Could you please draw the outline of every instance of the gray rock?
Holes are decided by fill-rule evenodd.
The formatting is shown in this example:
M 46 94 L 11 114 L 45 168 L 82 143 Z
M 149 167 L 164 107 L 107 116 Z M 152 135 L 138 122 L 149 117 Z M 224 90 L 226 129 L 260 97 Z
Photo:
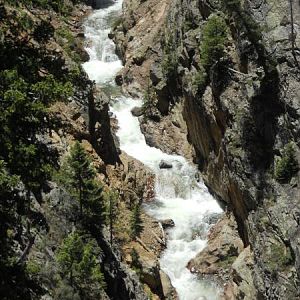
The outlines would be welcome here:
M 173 287 L 170 279 L 166 273 L 161 270 L 160 269 L 159 275 L 160 273 L 160 279 L 162 287 L 163 295 L 165 298 L 166 299 L 176 299 L 179 297 L 176 297 L 177 295 L 175 288 Z
M 171 219 L 167 219 L 165 220 L 161 220 L 160 222 L 163 228 L 164 229 L 168 229 L 174 227 L 175 225 L 174 221 Z
M 117 76 L 116 74 L 115 81 L 118 86 L 121 86 L 123 83 L 123 78 L 122 74 L 118 74 Z
M 143 108 L 141 107 L 134 107 L 131 111 L 132 115 L 136 117 L 138 117 L 142 116 L 144 112 L 143 113 Z
M 159 82 L 163 80 L 164 76 L 162 70 L 160 66 L 156 64 L 153 64 L 150 71 L 150 78 L 151 80 L 153 85 L 157 85 Z
M 217 222 L 220 218 L 222 214 L 218 213 L 215 213 L 208 215 L 203 218 L 203 221 L 209 225 L 216 224 Z
M 171 169 L 173 167 L 172 164 L 163 160 L 161 160 L 159 164 L 159 168 L 162 169 Z

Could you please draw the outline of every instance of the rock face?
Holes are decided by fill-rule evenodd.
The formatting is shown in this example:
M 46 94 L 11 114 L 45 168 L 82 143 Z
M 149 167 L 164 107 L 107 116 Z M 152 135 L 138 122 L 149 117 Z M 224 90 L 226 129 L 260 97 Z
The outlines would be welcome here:
M 284 146 L 292 141 L 298 143 L 300 135 L 300 89 L 299 52 L 296 45 L 300 43 L 300 6 L 298 1 L 230 1 L 198 1 L 194 0 L 154 1 L 125 1 L 125 7 L 123 28 L 114 35 L 126 65 L 125 88 L 130 90 L 129 81 L 133 87 L 132 94 L 142 87 L 147 90 L 148 108 L 141 126 L 148 142 L 162 148 L 169 144 L 172 150 L 172 138 L 164 139 L 174 128 L 176 107 L 183 107 L 177 111 L 183 114 L 184 121 L 180 128 L 186 128 L 188 141 L 193 145 L 195 152 L 194 158 L 202 172 L 205 182 L 213 193 L 227 205 L 235 217 L 238 232 L 246 249 L 240 248 L 229 279 L 232 295 L 238 299 L 298 299 L 300 295 L 299 285 L 300 273 L 299 263 L 300 259 L 299 229 L 300 201 L 299 175 L 295 174 L 284 183 L 278 181 L 274 175 L 278 165 L 277 160 L 283 153 Z M 227 41 L 224 47 L 224 58 L 207 69 L 205 82 L 199 81 L 199 74 L 203 75 L 201 49 L 205 25 L 210 17 L 221 13 L 227 25 Z M 156 14 L 160 16 L 158 23 L 164 30 L 152 30 L 149 34 L 144 28 L 151 25 L 151 20 Z M 144 50 L 141 40 L 148 40 L 153 44 L 150 51 Z M 137 78 L 136 74 L 140 74 L 137 88 L 130 79 Z M 299 146 L 295 145 L 295 157 L 299 161 Z M 164 127 L 164 134 L 160 128 L 174 121 L 172 125 Z M 242 265 L 242 255 L 246 255 L 247 259 Z M 159 15 L 158 1 L 162 9 Z M 174 147 L 175 154 L 180 152 Z
M 210 231 L 208 235 L 208 244 L 197 256 L 188 263 L 188 268 L 194 273 L 208 276 L 209 275 L 213 275 L 223 282 L 227 281 L 229 277 L 229 272 L 232 264 L 243 250 L 244 246 L 240 238 L 236 229 L 237 225 L 232 215 L 224 215 Z
M 224 294 L 221 298 L 225 300 L 238 299 L 253 300 L 257 299 L 257 293 L 253 281 L 253 277 L 252 275 L 254 262 L 252 253 L 249 246 L 243 250 L 239 255 L 232 265 L 230 277 L 233 279 L 226 285 L 225 283 Z

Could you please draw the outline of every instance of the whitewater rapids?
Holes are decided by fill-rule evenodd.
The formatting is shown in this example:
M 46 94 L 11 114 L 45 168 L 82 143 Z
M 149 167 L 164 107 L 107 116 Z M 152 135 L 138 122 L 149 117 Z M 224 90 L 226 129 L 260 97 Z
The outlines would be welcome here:
M 133 107 L 142 105 L 142 101 L 122 96 L 111 95 L 113 104 L 111 110 L 118 120 L 119 128 L 117 134 L 120 140 L 120 146 L 123 151 L 140 161 L 152 169 L 156 176 L 155 189 L 155 202 L 144 206 L 147 213 L 159 220 L 172 219 L 176 226 L 169 230 L 167 247 L 160 258 L 161 269 L 167 273 L 178 294 L 180 300 L 198 300 L 202 299 L 213 300 L 219 299 L 219 292 L 215 285 L 211 282 L 200 280 L 186 268 L 187 263 L 205 247 L 207 241 L 202 238 L 210 227 L 205 221 L 210 214 L 222 212 L 216 200 L 211 196 L 203 183 L 197 179 L 196 167 L 180 156 L 165 154 L 159 149 L 148 146 L 140 129 L 139 122 L 130 112 Z M 91 59 L 82 65 L 88 74 L 90 79 L 95 81 L 101 87 L 116 89 L 114 79 L 117 72 L 122 68 L 122 64 L 115 52 L 115 45 L 108 37 L 112 22 L 121 14 L 122 0 L 117 0 L 111 6 L 94 11 L 87 19 L 85 23 L 86 49 Z M 160 169 L 159 164 L 163 160 L 173 165 L 172 169 Z

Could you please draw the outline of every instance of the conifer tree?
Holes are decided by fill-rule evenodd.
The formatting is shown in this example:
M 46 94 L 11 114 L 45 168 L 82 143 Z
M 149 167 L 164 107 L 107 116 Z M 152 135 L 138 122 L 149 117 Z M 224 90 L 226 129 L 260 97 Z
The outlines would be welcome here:
M 68 235 L 64 240 L 56 255 L 56 257 L 63 279 L 68 277 L 71 286 L 81 290 L 81 294 L 89 295 L 91 286 L 93 286 L 93 292 L 100 296 L 103 288 L 105 288 L 105 283 L 103 274 L 101 271 L 100 264 L 97 258 L 100 254 L 100 250 L 94 240 L 90 240 L 86 243 L 82 236 L 77 231 Z
M 117 200 L 118 202 L 118 193 L 115 191 L 110 191 L 105 194 L 106 200 L 106 217 L 107 223 L 109 227 L 110 233 L 110 242 L 111 246 L 113 242 L 113 234 L 114 226 L 118 212 L 118 206 Z
M 91 189 L 93 186 L 93 182 L 96 174 L 94 169 L 91 163 L 91 159 L 85 151 L 81 144 L 77 141 L 71 149 L 69 158 L 67 159 L 68 167 L 67 174 L 69 178 L 69 184 L 75 191 L 79 201 L 80 209 L 80 216 L 82 217 L 83 213 L 83 209 L 84 201 L 87 201 L 91 193 Z
M 62 166 L 57 178 L 76 199 L 78 200 L 80 208 L 80 217 L 83 218 L 85 223 L 92 224 L 98 226 L 102 226 L 105 211 L 103 189 L 103 185 L 96 179 L 96 171 L 92 164 L 91 158 L 80 143 L 77 141 L 70 150 L 70 154 L 65 161 Z
M 131 229 L 130 235 L 132 239 L 135 239 L 139 236 L 143 229 L 143 223 L 141 217 L 141 207 L 139 203 L 137 203 L 134 207 L 134 209 L 133 209 L 130 221 L 130 231 Z

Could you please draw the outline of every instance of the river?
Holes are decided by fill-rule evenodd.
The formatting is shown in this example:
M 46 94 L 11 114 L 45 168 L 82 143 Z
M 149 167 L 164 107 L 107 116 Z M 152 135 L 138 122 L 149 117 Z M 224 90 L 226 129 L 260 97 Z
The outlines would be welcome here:
M 132 116 L 131 111 L 133 107 L 142 105 L 142 99 L 134 99 L 126 97 L 119 92 L 115 93 L 117 89 L 114 82 L 114 78 L 117 72 L 122 68 L 122 64 L 115 52 L 115 45 L 108 37 L 113 21 L 121 14 L 122 0 L 117 0 L 110 6 L 94 11 L 85 21 L 86 49 L 90 56 L 90 60 L 82 65 L 91 80 L 95 80 L 98 86 L 107 90 L 111 90 L 111 111 L 117 117 L 119 128 L 117 134 L 120 140 L 121 150 L 142 162 L 147 166 L 152 169 L 156 176 L 155 187 L 155 201 L 144 206 L 145 212 L 159 220 L 172 219 L 176 226 L 168 231 L 168 244 L 160 259 L 161 268 L 168 274 L 178 294 L 180 300 L 219 300 L 219 291 L 213 283 L 206 280 L 201 280 L 195 275 L 190 273 L 186 267 L 187 263 L 191 259 L 205 247 L 206 243 L 205 235 L 209 229 L 208 216 L 222 211 L 217 202 L 209 193 L 203 182 L 196 179 L 197 172 L 196 167 L 188 162 L 182 156 L 169 155 L 156 148 L 147 145 L 141 132 L 138 119 Z M 161 159 L 173 165 L 172 169 L 159 169 Z

